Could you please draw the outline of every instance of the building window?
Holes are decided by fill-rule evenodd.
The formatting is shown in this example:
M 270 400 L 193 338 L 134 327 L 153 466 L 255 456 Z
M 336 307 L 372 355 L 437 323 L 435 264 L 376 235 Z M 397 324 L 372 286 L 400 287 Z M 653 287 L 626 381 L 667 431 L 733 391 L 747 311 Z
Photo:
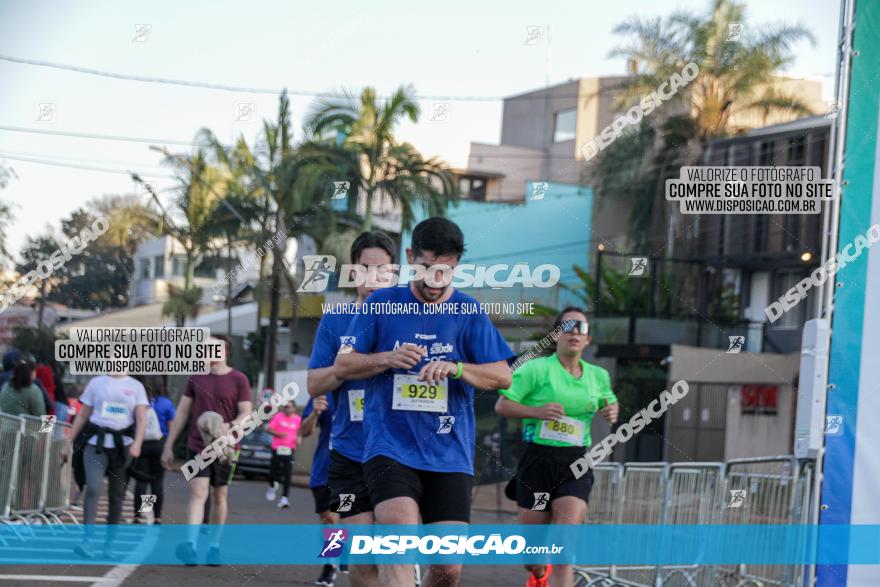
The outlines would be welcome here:
M 153 261 L 154 265 L 155 278 L 163 278 L 165 275 L 165 256 L 156 256 Z
M 462 176 L 459 180 L 459 187 L 462 197 L 475 200 L 485 200 L 487 183 L 485 178 L 474 176 Z
M 144 258 L 140 260 L 141 266 L 141 275 L 142 279 L 150 279 L 150 258 Z
M 789 138 L 788 147 L 788 164 L 794 166 L 801 166 L 805 164 L 806 160 L 806 140 L 804 135 Z
M 173 256 L 172 273 L 173 276 L 184 276 L 185 274 L 186 259 L 182 256 Z
M 574 140 L 576 136 L 576 111 L 573 109 L 555 113 L 554 135 L 553 142 L 560 142 Z
M 758 165 L 763 166 L 769 166 L 773 165 L 773 156 L 774 142 L 771 140 L 767 141 L 760 142 L 758 161 Z
M 807 306 L 807 300 L 803 300 L 797 305 L 781 315 L 779 319 L 771 325 L 774 328 L 789 329 L 795 329 L 802 326 L 804 313 Z M 773 300 L 778 299 L 797 284 L 805 275 L 799 271 L 782 271 L 775 274 L 773 293 Z

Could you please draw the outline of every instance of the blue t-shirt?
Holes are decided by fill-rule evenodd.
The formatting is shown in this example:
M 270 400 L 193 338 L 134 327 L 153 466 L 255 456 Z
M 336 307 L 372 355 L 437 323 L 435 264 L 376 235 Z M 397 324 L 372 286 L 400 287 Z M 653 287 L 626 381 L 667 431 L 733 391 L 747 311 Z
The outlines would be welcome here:
M 409 371 L 392 369 L 368 379 L 365 399 L 364 430 L 365 436 L 364 461 L 380 455 L 393 459 L 411 468 L 437 472 L 458 472 L 472 475 L 475 440 L 474 388 L 460 380 L 449 378 L 444 381 L 447 388 L 446 411 L 421 411 L 393 408 L 394 394 L 395 376 L 417 375 L 428 360 L 460 361 L 471 365 L 513 360 L 514 354 L 474 298 L 455 290 L 445 304 L 451 311 L 436 313 L 438 304 L 425 304 L 418 300 L 408 287 L 391 287 L 375 291 L 355 316 L 346 334 L 348 343 L 359 353 L 374 353 L 390 351 L 405 343 L 420 345 L 428 354 Z M 401 377 L 399 383 L 410 386 L 408 392 L 423 398 L 440 392 L 424 384 L 413 386 Z
M 151 405 L 156 413 L 160 428 L 163 436 L 168 436 L 168 425 L 170 421 L 174 419 L 176 411 L 174 404 L 169 398 L 162 396 L 156 396 L 151 401 Z
M 334 406 L 331 443 L 332 448 L 351 460 L 362 463 L 362 453 L 364 445 L 363 426 L 363 400 L 367 381 L 345 381 L 331 393 Z M 350 305 L 345 308 L 348 312 L 326 314 L 322 317 L 316 335 L 310 360 L 308 365 L 309 369 L 325 368 L 333 365 L 342 341 L 356 310 L 356 306 Z M 359 403 L 360 409 L 351 410 Z M 355 418 L 351 419 L 354 412 Z
M 334 407 L 333 398 L 327 396 L 328 408 L 318 418 L 317 426 L 319 427 L 319 431 L 318 441 L 313 459 L 310 480 L 310 488 L 325 486 L 328 484 L 329 450 L 330 439 Z M 313 403 L 310 399 L 307 405 L 303 412 L 303 419 L 309 417 L 313 410 Z

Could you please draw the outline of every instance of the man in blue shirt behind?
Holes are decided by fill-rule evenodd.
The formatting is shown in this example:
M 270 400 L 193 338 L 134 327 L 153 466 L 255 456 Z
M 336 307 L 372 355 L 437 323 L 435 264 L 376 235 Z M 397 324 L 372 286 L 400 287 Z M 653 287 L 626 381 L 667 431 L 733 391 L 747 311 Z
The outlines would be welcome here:
M 350 323 L 366 298 L 374 291 L 373 284 L 361 283 L 357 286 L 358 296 L 354 304 L 324 315 L 317 330 L 308 371 L 308 392 L 314 398 L 327 394 L 336 406 L 333 417 L 328 481 L 331 507 L 347 524 L 370 524 L 374 522 L 373 509 L 364 478 L 362 463 L 364 442 L 363 425 L 366 381 L 343 381 L 335 376 L 333 365 Z M 387 268 L 393 261 L 395 246 L 391 238 L 379 231 L 361 233 L 353 242 L 350 253 L 351 263 L 366 268 Z M 377 570 L 375 565 L 353 565 L 351 569 L 351 584 L 355 587 L 373 587 L 377 585 Z
M 331 511 L 328 482 L 329 447 L 334 407 L 331 397 L 319 397 L 309 401 L 303 412 L 303 421 L 300 428 L 300 434 L 304 437 L 308 437 L 318 428 L 319 434 L 311 469 L 310 486 L 315 502 L 315 512 L 319 517 L 321 523 L 328 525 L 336 525 L 337 516 Z M 333 586 L 336 572 L 332 564 L 324 564 L 321 575 L 316 583 L 318 585 Z
M 406 251 L 408 264 L 428 269 L 406 287 L 390 287 L 374 291 L 352 321 L 335 362 L 334 376 L 346 381 L 367 379 L 364 409 L 364 434 L 363 469 L 377 524 L 412 524 L 423 523 L 469 524 L 475 441 L 474 388 L 494 390 L 510 387 L 512 351 L 474 299 L 451 288 L 452 273 L 439 267 L 455 268 L 464 252 L 464 237 L 458 226 L 445 218 L 430 218 L 415 226 L 410 247 Z M 424 586 L 459 585 L 461 565 L 431 565 Z M 413 585 L 412 565 L 383 565 L 378 568 L 381 585 Z

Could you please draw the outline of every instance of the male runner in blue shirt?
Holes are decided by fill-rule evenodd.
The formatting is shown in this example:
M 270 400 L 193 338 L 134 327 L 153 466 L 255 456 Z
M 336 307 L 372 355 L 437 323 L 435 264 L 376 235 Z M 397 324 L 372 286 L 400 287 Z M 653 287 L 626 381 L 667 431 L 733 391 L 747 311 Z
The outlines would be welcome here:
M 510 361 L 515 355 L 474 299 L 451 288 L 451 274 L 435 266 L 456 267 L 464 251 L 464 237 L 458 226 L 445 218 L 430 218 L 416 225 L 406 254 L 410 266 L 434 267 L 405 287 L 390 287 L 377 290 L 366 300 L 364 310 L 357 313 L 346 334 L 346 342 L 336 357 L 334 376 L 347 381 L 367 379 L 364 413 L 364 473 L 377 524 L 402 524 L 435 523 L 465 524 L 469 522 L 475 439 L 474 388 L 490 390 L 507 389 L 511 383 Z M 459 585 L 461 565 L 431 565 L 424 586 Z M 412 565 L 380 565 L 379 580 L 382 585 L 413 585 Z M 446 312 L 437 312 L 442 308 L 455 308 Z
M 373 286 L 377 283 L 359 283 L 357 288 L 358 296 L 355 304 L 324 315 L 318 327 L 309 364 L 307 387 L 312 398 L 327 394 L 332 397 L 335 408 L 332 425 L 330 461 L 328 480 L 332 510 L 339 513 L 340 519 L 349 524 L 370 524 L 374 522 L 371 503 L 364 479 L 362 464 L 365 381 L 342 381 L 334 375 L 334 360 L 345 338 L 346 330 L 363 302 L 374 290 Z M 395 244 L 387 235 L 378 231 L 361 233 L 353 242 L 350 253 L 351 263 L 367 268 L 388 268 L 394 259 Z M 373 587 L 377 585 L 377 570 L 375 565 L 353 565 L 350 570 L 351 584 L 355 587 Z M 382 276 L 391 277 L 384 270 Z

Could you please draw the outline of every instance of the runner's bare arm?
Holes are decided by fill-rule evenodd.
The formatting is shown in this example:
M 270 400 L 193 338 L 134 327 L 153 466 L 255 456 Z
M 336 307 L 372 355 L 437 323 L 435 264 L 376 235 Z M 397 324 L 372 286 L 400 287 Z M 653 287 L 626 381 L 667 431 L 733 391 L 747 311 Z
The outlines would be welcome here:
M 317 413 L 313 411 L 308 417 L 304 419 L 302 424 L 300 428 L 300 435 L 303 437 L 307 437 L 311 435 L 316 428 L 317 421 L 318 417 Z
M 511 418 L 538 418 L 537 408 L 532 406 L 527 406 L 511 400 L 503 396 L 499 396 L 494 408 L 496 413 L 502 417 Z
M 512 373 L 507 361 L 502 360 L 497 362 L 481 364 L 463 364 L 463 374 L 461 380 L 478 389 L 492 390 L 505 389 L 509 388 L 512 383 Z
M 182 395 L 179 401 L 174 418 L 170 423 L 167 437 L 160 460 L 164 468 L 168 471 L 172 469 L 174 459 L 173 454 L 174 443 L 179 436 L 189 417 L 192 402 L 192 398 L 185 395 Z
M 180 399 L 177 407 L 174 419 L 171 421 L 165 445 L 166 450 L 170 451 L 188 419 L 190 412 L 192 402 L 192 398 L 184 395 Z
M 497 401 L 495 407 L 495 412 L 502 417 L 511 418 L 532 418 L 546 420 L 557 420 L 564 415 L 564 410 L 561 404 L 555 403 L 550 403 L 539 406 L 527 406 L 501 395 Z
M 146 428 L 147 418 L 147 411 L 148 407 L 144 405 L 139 405 L 135 407 L 135 436 L 133 445 L 139 448 L 143 445 L 142 444 Z
M 353 350 L 345 352 L 341 349 L 334 364 L 336 376 L 344 380 L 354 380 L 370 378 L 389 369 L 410 369 L 416 365 L 426 353 L 424 349 L 410 343 L 405 343 L 395 350 L 377 353 L 359 353 Z
M 251 413 L 252 409 L 252 402 L 248 401 L 241 401 L 237 403 L 238 413 L 236 417 L 230 424 L 230 428 L 234 427 L 240 423 Z
M 71 430 L 70 438 L 73 442 L 85 426 L 91 416 L 93 408 L 85 404 L 81 404 L 81 407 L 74 420 Z
M 322 368 L 309 369 L 307 375 L 307 386 L 308 392 L 311 397 L 315 397 L 326 394 L 334 390 L 341 385 L 343 381 L 336 377 L 334 366 L 330 366 Z
M 327 409 L 328 406 L 326 397 L 318 396 L 312 400 L 313 406 L 312 412 L 302 422 L 299 432 L 302 437 L 308 437 L 313 433 L 317 426 L 318 419 L 322 412 Z

